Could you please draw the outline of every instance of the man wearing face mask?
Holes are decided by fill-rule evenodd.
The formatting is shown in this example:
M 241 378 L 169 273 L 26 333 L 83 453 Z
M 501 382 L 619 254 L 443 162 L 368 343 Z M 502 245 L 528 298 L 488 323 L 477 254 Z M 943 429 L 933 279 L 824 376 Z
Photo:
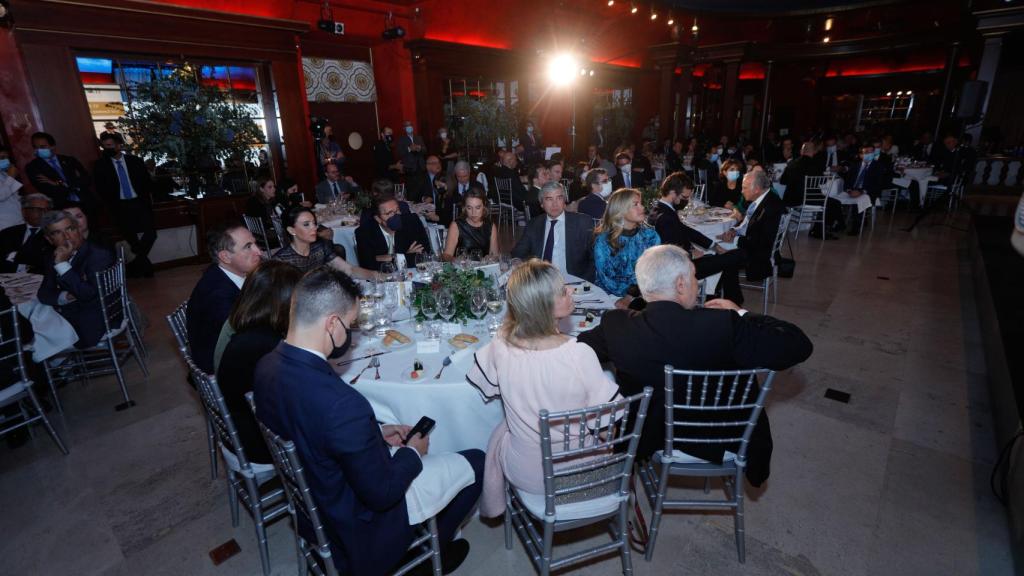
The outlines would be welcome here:
M 371 210 L 374 216 L 373 222 L 363 222 L 356 230 L 357 253 L 360 266 L 365 269 L 379 271 L 383 262 L 393 262 L 398 267 L 415 265 L 415 254 L 430 251 L 428 238 L 422 223 L 417 215 L 402 212 L 397 201 L 393 196 L 382 194 L 374 199 Z
M 453 572 L 469 553 L 469 542 L 454 535 L 480 497 L 484 457 L 481 450 L 428 454 L 429 437 L 418 433 L 403 443 L 412 428 L 404 424 L 379 424 L 369 401 L 354 387 L 339 379 L 333 364 L 349 350 L 359 310 L 360 288 L 346 274 L 323 266 L 307 273 L 294 289 L 287 338 L 257 363 L 253 391 L 256 419 L 284 439 L 294 442 L 314 501 L 318 504 L 330 543 L 332 559 L 340 573 L 376 576 L 391 573 L 400 562 L 414 535 L 413 526 L 427 519 L 416 517 L 425 506 L 440 510 L 436 517 L 444 573 Z M 297 527 L 306 539 L 314 537 L 306 526 Z M 443 487 L 441 491 L 431 489 L 431 485 Z
M 403 129 L 404 133 L 398 138 L 396 147 L 397 155 L 403 166 L 403 171 L 407 178 L 414 178 L 425 170 L 425 157 L 426 151 L 422 137 L 414 133 L 414 129 L 412 123 L 408 120 L 403 123 Z
M 613 190 L 613 185 L 605 170 L 600 168 L 595 168 L 588 173 L 584 181 L 584 188 L 590 192 L 578 202 L 578 212 L 589 216 L 595 220 L 600 220 L 606 211 L 607 199 L 611 194 Z
M 94 165 L 97 192 L 101 196 L 121 234 L 131 247 L 136 258 L 127 266 L 130 273 L 150 277 L 154 274 L 148 255 L 157 238 L 154 222 L 151 197 L 153 182 L 141 158 L 122 152 L 123 140 L 117 135 L 108 135 L 101 140 L 103 155 Z
M 872 203 L 876 202 L 885 183 L 892 180 L 887 178 L 887 169 L 877 156 L 879 152 L 873 145 L 866 145 L 861 148 L 861 163 L 850 168 L 846 175 L 845 187 L 846 191 L 850 196 L 855 198 L 866 193 L 871 199 Z M 858 233 L 860 229 L 860 220 L 865 215 L 859 214 L 847 225 L 848 233 L 852 235 Z
M 381 132 L 381 140 L 374 146 L 375 176 L 378 179 L 388 179 L 395 183 L 399 181 L 403 168 L 402 162 L 395 160 L 393 144 L 393 130 L 389 127 L 385 126 Z
M 614 191 L 621 188 L 629 188 L 640 189 L 646 187 L 646 179 L 643 172 L 633 171 L 632 158 L 628 153 L 621 153 L 616 156 L 616 166 L 618 171 L 612 180 L 612 187 Z
M 16 178 L 17 170 L 10 161 L 9 149 L 0 144 L 0 230 L 23 223 L 19 192 L 23 186 Z
M 617 172 L 614 164 L 603 157 L 597 144 L 591 144 L 588 149 L 587 169 L 600 168 L 605 170 L 610 177 L 614 176 Z
M 52 200 L 55 209 L 61 209 L 67 201 L 77 201 L 89 207 L 89 213 L 95 205 L 90 190 L 91 180 L 83 165 L 76 158 L 57 153 L 56 140 L 52 135 L 44 132 L 35 132 L 31 138 L 36 157 L 25 166 L 26 174 L 37 191 L 46 195 Z

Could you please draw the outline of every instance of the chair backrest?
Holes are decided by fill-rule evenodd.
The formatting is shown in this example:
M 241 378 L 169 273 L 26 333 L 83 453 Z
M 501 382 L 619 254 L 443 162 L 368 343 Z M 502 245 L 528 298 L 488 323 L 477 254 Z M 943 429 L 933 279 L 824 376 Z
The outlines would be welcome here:
M 166 318 L 171 330 L 177 341 L 179 349 L 187 361 L 191 361 L 191 351 L 187 328 L 187 314 L 188 302 L 187 300 L 181 304 L 169 315 Z
M 124 266 L 123 261 L 117 260 L 114 265 L 104 270 L 95 273 L 96 284 L 106 332 L 108 336 L 114 331 L 122 327 L 126 320 L 127 310 L 126 291 L 124 285 Z
M 28 381 L 24 360 L 24 353 L 22 345 L 17 308 L 13 306 L 8 309 L 0 312 L 0 366 L 5 370 L 9 368 L 15 373 L 14 378 L 0 377 L 0 388 L 16 381 Z
M 707 170 L 702 168 L 697 170 L 697 179 L 698 183 L 705 184 L 707 183 Z
M 245 455 L 237 429 L 229 412 L 215 376 L 208 374 L 189 361 L 189 368 L 201 400 L 206 410 L 210 424 L 215 432 L 219 442 L 234 454 L 238 461 L 240 472 L 243 476 L 254 477 L 251 466 Z
M 694 198 L 706 203 L 706 190 L 707 186 L 706 183 L 695 184 L 695 188 L 693 196 Z
M 641 393 L 616 401 L 580 409 L 558 412 L 541 411 L 539 416 L 543 472 L 545 491 L 545 515 L 553 519 L 556 504 L 585 500 L 615 494 L 622 498 L 627 498 L 634 459 L 653 389 L 647 386 Z M 553 441 L 552 430 L 560 430 L 560 438 Z
M 394 194 L 395 198 L 401 201 L 405 200 L 406 184 L 402 183 L 396 183 L 394 186 Z
M 271 223 L 273 227 L 279 243 L 279 246 L 283 247 L 288 244 L 287 238 L 282 224 L 279 217 L 271 217 Z
M 826 200 L 833 176 L 827 175 L 825 176 L 805 176 L 804 199 L 803 205 L 823 205 Z
M 724 371 L 699 371 L 677 370 L 666 364 L 665 369 L 665 453 L 670 456 L 676 448 L 685 451 L 686 445 L 718 444 L 739 445 L 736 457 L 739 465 L 745 465 L 749 440 L 773 381 L 775 372 L 767 369 L 759 369 Z M 677 394 L 675 387 L 676 377 L 685 377 L 685 382 Z M 759 388 L 757 379 L 759 375 L 765 377 Z
M 328 576 L 337 576 L 338 572 L 334 564 L 331 552 L 330 541 L 320 517 L 317 505 L 313 499 L 309 486 L 304 476 L 304 469 L 293 442 L 280 437 L 257 418 L 257 423 L 271 454 L 275 468 L 283 485 L 295 523 L 296 535 L 299 530 L 299 515 L 306 520 L 312 528 L 316 540 L 315 549 Z M 253 395 L 250 391 L 245 396 L 255 415 Z
M 478 172 L 476 177 L 476 181 L 480 183 L 484 187 L 485 192 L 489 192 L 489 183 L 486 174 L 482 172 Z
M 268 253 L 270 249 L 269 242 L 261 218 L 244 214 L 243 217 L 244 223 L 247 229 L 256 237 L 257 241 L 262 242 L 265 249 Z
M 512 178 L 495 178 L 495 186 L 499 203 L 506 204 L 511 204 L 512 198 Z
M 561 185 L 567 204 L 569 201 L 569 191 L 571 187 L 572 182 L 572 178 L 563 178 L 558 181 Z
M 773 241 L 772 254 L 773 255 L 781 250 L 782 245 L 784 241 L 786 232 L 788 230 L 789 224 L 792 214 L 788 212 L 781 217 L 778 229 L 777 229 L 775 237 Z

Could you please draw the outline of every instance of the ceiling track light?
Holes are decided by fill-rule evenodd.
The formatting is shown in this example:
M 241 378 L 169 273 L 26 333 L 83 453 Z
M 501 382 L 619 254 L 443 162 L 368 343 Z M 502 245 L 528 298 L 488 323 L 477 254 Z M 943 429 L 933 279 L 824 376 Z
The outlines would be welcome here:
M 699 31 L 698 22 L 697 24 L 697 19 L 695 16 L 693 24 L 691 28 L 691 32 L 696 35 Z
M 608 0 L 607 5 L 610 7 L 614 6 L 615 2 L 615 0 Z
M 638 12 L 638 8 L 635 2 L 631 2 L 631 11 L 630 9 L 631 14 L 635 14 Z
M 666 22 L 668 26 L 672 26 L 674 23 L 674 19 L 671 11 L 669 11 L 668 14 L 667 20 Z
M 658 15 L 653 5 L 652 5 L 651 9 L 650 18 L 653 21 L 657 19 Z
M 824 30 L 827 31 L 831 31 L 833 27 L 834 22 L 832 17 L 828 17 L 825 21 Z

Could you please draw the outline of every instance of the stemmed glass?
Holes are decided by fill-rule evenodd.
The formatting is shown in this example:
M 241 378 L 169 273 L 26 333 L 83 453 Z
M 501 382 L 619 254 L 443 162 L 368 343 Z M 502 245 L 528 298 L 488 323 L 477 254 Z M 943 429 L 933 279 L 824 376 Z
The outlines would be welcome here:
M 385 276 L 385 280 L 389 282 L 395 280 L 396 270 L 396 265 L 392 262 L 382 262 L 380 269 L 381 273 Z
M 431 254 L 424 251 L 415 255 L 415 265 L 421 280 L 429 281 L 428 272 L 430 268 L 431 258 Z
M 486 303 L 488 312 L 492 315 L 492 319 L 489 325 L 489 332 L 494 335 L 501 323 L 500 319 L 498 315 L 501 311 L 505 302 L 505 294 L 502 288 L 496 286 L 488 289 L 486 293 Z
M 438 316 L 438 311 L 435 297 L 433 293 L 429 291 L 424 291 L 419 300 L 419 308 L 420 312 L 424 317 L 427 323 L 428 329 L 428 337 L 434 332 L 430 328 Z
M 390 283 L 385 286 L 385 290 L 383 300 L 383 305 L 387 312 L 386 320 L 388 324 L 393 324 L 393 315 L 399 306 L 400 302 L 399 285 L 396 283 Z
M 454 298 L 450 292 L 446 291 L 442 291 L 438 295 L 436 299 L 437 310 L 439 315 L 444 319 L 446 323 L 451 321 L 456 313 L 456 307 Z
M 470 301 L 470 311 L 477 321 L 476 325 L 476 329 L 479 333 L 480 322 L 486 315 L 488 311 L 488 292 L 483 286 L 472 289 Z

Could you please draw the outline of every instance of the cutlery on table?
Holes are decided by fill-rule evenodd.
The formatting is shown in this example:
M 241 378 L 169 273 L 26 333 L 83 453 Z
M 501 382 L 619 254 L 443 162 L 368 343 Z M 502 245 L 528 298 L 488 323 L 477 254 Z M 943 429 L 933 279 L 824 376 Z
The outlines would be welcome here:
M 375 380 L 380 380 L 380 371 L 379 373 L 380 362 L 378 357 L 374 357 L 371 361 L 371 363 L 375 369 Z
M 451 364 L 451 356 L 446 356 L 443 361 L 442 365 L 437 374 L 435 375 L 435 379 L 440 379 L 441 376 L 444 369 Z
M 370 361 L 356 376 L 350 383 L 351 385 L 355 384 L 365 371 L 374 366 L 374 362 L 378 359 L 375 357 L 370 360 Z
M 346 366 L 360 360 L 391 353 L 394 350 L 389 350 L 365 355 L 336 363 L 337 366 Z

